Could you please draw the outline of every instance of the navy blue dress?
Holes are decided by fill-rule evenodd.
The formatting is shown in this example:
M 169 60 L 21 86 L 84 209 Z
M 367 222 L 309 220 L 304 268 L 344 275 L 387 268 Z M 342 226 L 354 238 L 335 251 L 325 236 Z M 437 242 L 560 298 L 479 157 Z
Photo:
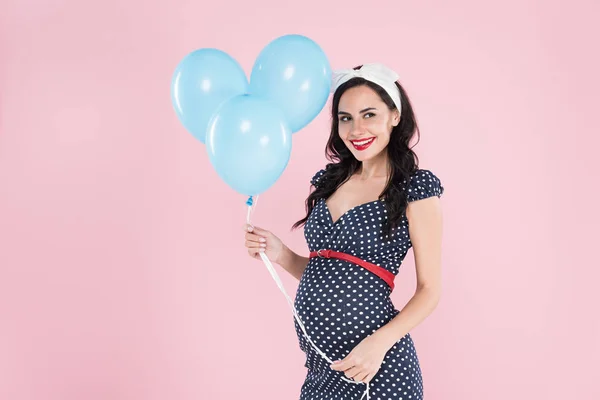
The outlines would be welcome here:
M 381 278 L 354 263 L 332 258 L 311 258 L 299 282 L 294 304 L 308 334 L 317 347 L 332 360 L 343 359 L 362 340 L 393 319 L 399 312 L 390 299 L 391 289 Z M 319 199 L 304 226 L 304 234 L 310 251 L 329 249 L 347 253 L 383 267 L 397 275 L 399 267 L 412 244 L 409 237 L 408 222 L 405 213 L 401 224 L 392 231 L 392 240 L 382 242 L 378 235 L 386 218 L 385 200 L 378 200 L 362 204 L 347 211 L 337 221 L 333 221 L 324 199 Z M 411 337 L 408 333 L 388 351 L 378 372 L 370 382 L 370 400 L 392 399 L 397 400 L 421 400 L 423 396 L 423 383 L 418 357 Z M 364 393 L 366 385 L 347 382 L 342 379 L 344 372 L 332 370 L 326 360 L 322 358 L 304 336 L 298 322 L 294 319 L 300 347 L 306 354 L 307 375 L 301 389 L 300 400 L 360 400 Z M 408 189 L 408 201 L 414 201 L 433 196 L 441 196 L 444 190 L 438 178 L 430 170 L 418 169 L 411 177 Z M 311 183 L 317 187 L 325 171 L 320 169 L 313 177 Z

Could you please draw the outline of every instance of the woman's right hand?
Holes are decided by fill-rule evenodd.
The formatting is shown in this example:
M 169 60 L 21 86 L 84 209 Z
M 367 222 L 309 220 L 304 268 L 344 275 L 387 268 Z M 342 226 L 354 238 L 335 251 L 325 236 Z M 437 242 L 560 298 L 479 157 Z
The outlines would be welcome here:
M 248 254 L 253 258 L 260 259 L 260 252 L 264 252 L 271 261 L 280 264 L 283 254 L 287 248 L 279 238 L 269 231 L 258 227 L 246 224 L 244 228 L 245 232 L 245 244 L 248 250 Z

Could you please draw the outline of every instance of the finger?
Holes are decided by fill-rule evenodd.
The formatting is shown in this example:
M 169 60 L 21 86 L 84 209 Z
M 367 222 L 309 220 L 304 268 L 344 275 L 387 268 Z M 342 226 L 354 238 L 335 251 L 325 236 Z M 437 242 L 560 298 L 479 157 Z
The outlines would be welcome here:
M 252 226 L 252 230 L 248 232 L 251 232 L 258 235 L 263 237 L 267 237 L 270 236 L 271 232 L 267 230 L 256 226 Z
M 259 242 L 266 243 L 267 239 L 264 237 L 251 233 L 246 233 L 245 237 L 247 241 L 248 240 Z
M 266 248 L 266 245 L 267 244 L 254 241 L 245 241 L 245 246 L 248 248 L 258 249 L 261 248 Z
M 260 253 L 265 251 L 263 250 L 265 249 L 257 249 L 259 250 L 253 249 L 249 249 L 248 252 L 248 254 L 252 257 L 256 259 L 260 259 Z
M 349 378 L 354 379 L 363 372 L 362 369 L 355 366 L 354 366 L 345 371 L 345 375 Z
M 343 369 L 344 367 L 343 360 L 335 360 L 330 366 L 331 369 L 338 371 L 343 371 L 342 367 Z
M 349 357 L 343 358 L 345 359 L 335 361 L 331 366 L 332 369 L 339 371 L 345 371 L 353 366 L 354 363 L 352 361 Z
M 363 380 L 363 382 L 368 383 L 370 383 L 372 379 L 373 379 L 375 374 L 371 373 L 367 375 Z
M 367 372 L 363 371 L 354 376 L 355 381 L 360 382 L 368 382 L 367 379 L 368 378 L 370 374 Z

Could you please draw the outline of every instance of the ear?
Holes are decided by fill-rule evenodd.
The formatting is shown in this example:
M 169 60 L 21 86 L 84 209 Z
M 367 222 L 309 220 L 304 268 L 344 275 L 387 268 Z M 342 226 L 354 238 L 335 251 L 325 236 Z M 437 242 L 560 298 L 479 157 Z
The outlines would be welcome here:
M 393 127 L 395 127 L 399 124 L 400 120 L 400 113 L 396 108 L 393 113 L 393 117 L 392 122 Z

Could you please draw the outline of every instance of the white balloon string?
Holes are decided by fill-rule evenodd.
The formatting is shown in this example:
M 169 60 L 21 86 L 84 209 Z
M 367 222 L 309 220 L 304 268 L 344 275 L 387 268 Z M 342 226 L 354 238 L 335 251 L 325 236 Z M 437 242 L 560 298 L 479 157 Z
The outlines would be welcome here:
M 293 315 L 298 323 L 303 333 L 307 340 L 320 355 L 330 364 L 334 363 L 325 353 L 320 350 L 316 344 L 312 341 L 305 328 L 295 307 L 293 302 L 287 293 L 283 284 L 271 262 L 264 252 L 258 252 L 261 258 L 279 288 L 286 298 L 288 303 L 292 310 Z M 246 220 L 248 225 L 253 226 L 251 222 L 251 217 L 258 199 L 257 195 L 255 200 L 251 195 L 246 203 L 248 206 L 247 216 Z M 340 378 L 352 384 L 359 384 L 364 383 L 366 386 L 366 390 L 360 400 L 361 400 L 366 396 L 366 400 L 370 400 L 370 383 L 359 382 L 342 377 Z

